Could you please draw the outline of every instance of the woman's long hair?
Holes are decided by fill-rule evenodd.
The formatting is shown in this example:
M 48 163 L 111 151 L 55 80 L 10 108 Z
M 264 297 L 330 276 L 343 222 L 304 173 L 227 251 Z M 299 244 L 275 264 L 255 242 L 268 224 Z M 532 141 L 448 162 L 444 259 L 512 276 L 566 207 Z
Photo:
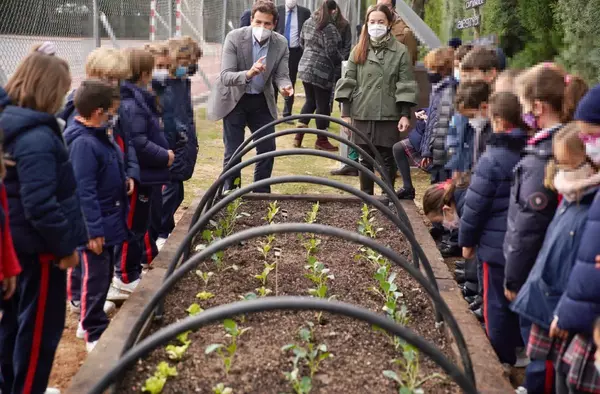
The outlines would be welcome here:
M 362 29 L 359 42 L 354 49 L 354 59 L 353 59 L 356 64 L 362 64 L 366 63 L 367 55 L 370 43 L 370 37 L 368 33 L 368 24 L 369 18 L 371 13 L 378 11 L 383 12 L 386 16 L 390 27 L 394 20 L 394 16 L 390 10 L 387 6 L 380 4 L 382 5 L 371 6 L 367 11 L 365 18 L 365 22 Z
M 331 17 L 330 13 L 338 8 L 336 1 L 332 0 L 324 0 L 319 10 L 315 13 L 317 25 L 317 30 L 322 31 L 331 21 Z
M 337 9 L 336 14 L 335 24 L 337 28 L 340 32 L 348 26 L 349 24 L 348 20 L 344 17 L 341 10 L 339 6 L 339 4 L 336 4 Z

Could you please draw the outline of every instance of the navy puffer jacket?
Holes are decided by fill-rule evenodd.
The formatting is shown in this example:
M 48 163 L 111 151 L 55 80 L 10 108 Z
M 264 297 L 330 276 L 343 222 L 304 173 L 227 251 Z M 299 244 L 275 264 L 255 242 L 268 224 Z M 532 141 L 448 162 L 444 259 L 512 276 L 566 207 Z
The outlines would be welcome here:
M 4 181 L 9 199 L 11 233 L 16 251 L 20 254 L 53 254 L 57 259 L 70 255 L 79 247 L 87 244 L 88 235 L 79 199 L 72 165 L 56 118 L 49 114 L 15 106 L 8 105 L 0 115 L 0 127 L 4 132 L 4 148 L 8 162 L 16 163 L 7 167 L 7 175 Z
M 160 101 L 163 112 L 164 132 L 169 145 L 169 148 L 175 152 L 175 160 L 170 170 L 172 180 L 183 181 L 190 179 L 192 177 L 198 153 L 198 145 L 193 114 L 193 110 L 191 106 L 191 83 L 189 79 L 169 78 L 159 96 Z
M 78 191 L 87 225 L 90 238 L 105 237 L 105 246 L 111 246 L 118 245 L 127 239 L 127 221 L 128 201 L 125 184 L 126 178 L 123 156 L 119 146 L 109 136 L 106 128 L 89 128 L 76 120 L 63 132 L 68 148 L 78 186 Z
M 504 266 L 504 260 L 502 250 L 505 235 L 513 167 L 518 163 L 522 149 L 526 143 L 526 133 L 518 128 L 509 133 L 503 134 L 493 134 L 490 138 L 486 151 L 477 163 L 465 200 L 459 231 L 459 245 L 465 247 L 477 247 L 477 255 L 480 261 L 497 265 Z
M 113 130 L 113 134 L 118 145 L 126 158 L 126 171 L 127 177 L 133 179 L 139 183 L 140 181 L 140 170 L 135 150 L 130 139 L 127 131 L 123 126 L 122 116 L 123 117 L 121 108 L 119 108 L 117 122 Z M 79 115 L 74 104 L 74 97 L 75 91 L 72 91 L 68 96 L 65 106 L 58 116 L 66 122 L 66 127 L 71 126 L 74 122 L 75 116 Z
M 524 156 L 514 170 L 514 180 L 511 191 L 507 230 L 503 250 L 506 263 L 505 268 L 505 286 L 509 291 L 518 292 L 525 282 L 536 260 L 537 255 L 542 246 L 547 229 L 554 216 L 558 203 L 558 195 L 544 186 L 545 170 L 548 161 L 552 156 L 552 137 L 563 125 L 539 132 L 528 144 L 524 151 Z
M 140 168 L 140 184 L 145 185 L 160 185 L 165 184 L 169 181 L 168 154 L 169 146 L 161 126 L 155 95 L 149 91 L 125 80 L 121 85 L 121 108 L 119 121 L 124 129 L 128 131 L 135 150 Z
M 511 305 L 511 309 L 515 312 L 548 331 L 558 303 L 566 289 L 568 281 L 580 247 L 589 209 L 596 193 L 596 187 L 583 195 L 580 201 L 567 202 L 564 198 L 547 230 L 545 240 L 534 265 L 525 283 L 519 292 L 517 298 Z M 597 243 L 597 233 L 592 243 Z M 585 315 L 581 315 L 576 317 L 585 319 Z
M 573 333 L 586 333 L 591 335 L 594 319 L 600 316 L 600 270 L 595 267 L 595 259 L 600 253 L 600 244 L 597 239 L 600 232 L 600 193 L 596 193 L 595 199 L 588 211 L 587 222 L 579 241 L 579 247 L 575 264 L 571 272 L 566 289 L 555 312 L 558 317 L 558 327 Z

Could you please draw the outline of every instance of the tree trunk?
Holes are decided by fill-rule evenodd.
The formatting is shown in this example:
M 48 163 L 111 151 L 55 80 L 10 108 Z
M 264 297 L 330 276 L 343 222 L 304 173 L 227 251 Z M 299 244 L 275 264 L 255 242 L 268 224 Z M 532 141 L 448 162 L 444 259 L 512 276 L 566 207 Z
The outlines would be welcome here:
M 424 19 L 425 7 L 425 0 L 412 0 L 412 8 L 415 13 L 422 19 Z

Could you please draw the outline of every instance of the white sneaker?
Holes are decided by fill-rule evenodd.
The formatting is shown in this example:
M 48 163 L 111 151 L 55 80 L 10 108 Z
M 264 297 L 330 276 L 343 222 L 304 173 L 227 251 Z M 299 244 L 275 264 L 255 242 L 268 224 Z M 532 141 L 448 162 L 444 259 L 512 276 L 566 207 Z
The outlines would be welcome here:
M 76 314 L 80 314 L 81 312 L 81 305 L 80 301 L 70 301 L 69 304 L 69 309 L 70 313 Z
M 156 240 L 156 244 L 158 251 L 161 251 L 162 247 L 163 247 L 167 240 L 166 238 L 159 238 Z
M 107 294 L 107 302 L 122 302 L 128 299 L 129 295 L 129 293 L 122 292 L 116 288 L 112 285 L 111 285 Z
M 118 290 L 123 291 L 121 292 L 133 293 L 138 285 L 141 279 L 137 279 L 137 280 L 127 284 L 122 281 L 117 277 L 114 277 L 112 283 L 113 286 Z
M 50 387 L 48 388 L 47 388 L 44 394 L 59 394 L 61 393 L 59 389 Z
M 103 308 L 104 312 L 108 315 L 112 313 L 116 310 L 116 305 L 114 302 L 110 301 L 106 301 L 104 304 Z
M 525 387 L 521 386 L 519 387 L 515 390 L 515 394 L 528 394 L 528 390 Z
M 79 339 L 85 339 L 86 332 L 87 331 L 83 329 L 81 322 L 79 322 L 78 325 L 76 333 L 76 337 Z
M 95 342 L 86 342 L 86 350 L 88 353 L 92 352 L 92 351 L 95 347 L 97 345 L 98 341 L 93 341 Z

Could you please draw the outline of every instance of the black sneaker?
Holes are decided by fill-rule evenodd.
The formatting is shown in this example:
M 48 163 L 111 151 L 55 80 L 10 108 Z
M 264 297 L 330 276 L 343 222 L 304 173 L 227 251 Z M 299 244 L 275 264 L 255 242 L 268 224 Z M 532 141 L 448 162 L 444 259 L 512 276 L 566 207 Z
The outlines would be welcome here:
M 454 272 L 455 279 L 459 284 L 467 281 L 465 271 L 463 270 L 456 269 Z
M 483 310 L 481 306 L 480 308 L 474 311 L 473 312 L 473 313 L 480 322 L 484 322 L 485 318 L 484 320 Z
M 357 169 L 349 165 L 345 165 L 341 168 L 336 170 L 331 171 L 330 174 L 334 176 L 351 176 L 355 177 L 359 175 Z
M 396 191 L 396 193 L 398 199 L 405 200 L 414 200 L 415 198 L 415 190 L 413 189 L 408 189 L 402 188 Z
M 441 253 L 444 258 L 459 257 L 463 256 L 462 255 L 462 250 L 458 245 L 452 244 L 448 244 L 444 242 L 440 244 L 439 249 Z

